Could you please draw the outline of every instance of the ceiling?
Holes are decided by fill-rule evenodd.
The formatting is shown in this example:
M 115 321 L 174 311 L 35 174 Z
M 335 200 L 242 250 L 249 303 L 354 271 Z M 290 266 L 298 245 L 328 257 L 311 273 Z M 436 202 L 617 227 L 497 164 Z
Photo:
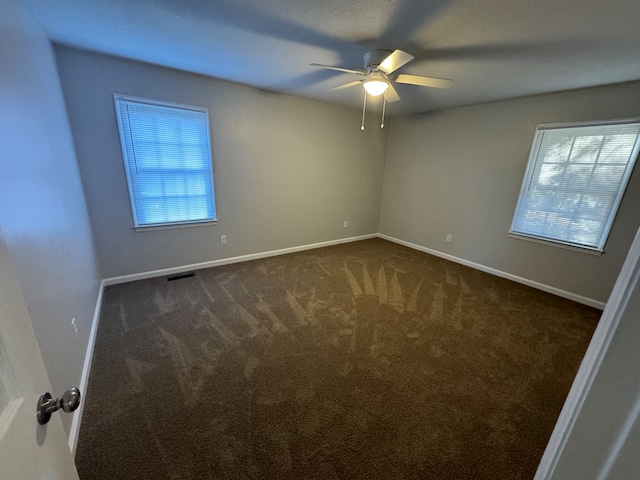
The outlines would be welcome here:
M 398 72 L 455 79 L 454 87 L 448 90 L 397 85 L 402 101 L 388 105 L 388 114 L 423 112 L 508 98 L 640 79 L 640 36 L 638 28 L 640 2 L 634 0 L 276 0 L 26 0 L 49 36 L 56 43 L 138 60 L 331 103 L 360 107 L 363 93 L 360 87 L 328 92 L 331 88 L 359 78 L 353 75 L 310 67 L 309 62 L 362 69 L 364 53 L 371 49 L 404 50 L 417 57 Z

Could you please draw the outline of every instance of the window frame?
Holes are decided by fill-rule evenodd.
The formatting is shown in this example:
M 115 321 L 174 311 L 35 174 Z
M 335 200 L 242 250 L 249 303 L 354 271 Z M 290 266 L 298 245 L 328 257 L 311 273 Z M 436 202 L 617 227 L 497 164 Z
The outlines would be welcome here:
M 127 180 L 127 184 L 134 231 L 147 231 L 211 225 L 217 223 L 217 212 L 215 194 L 213 159 L 208 108 L 127 95 L 114 93 L 113 96 L 115 113 L 118 127 L 124 169 Z M 161 222 L 151 223 L 140 223 L 139 214 L 136 208 L 135 193 L 130 169 L 124 130 L 123 119 L 119 111 L 121 102 L 125 102 L 197 112 L 204 114 L 207 158 L 209 166 L 209 174 L 208 179 L 210 183 L 211 197 L 209 201 L 211 202 L 212 216 L 205 219 Z
M 613 125 L 621 125 L 640 124 L 640 117 L 600 121 L 595 121 L 560 123 L 541 124 L 537 125 L 532 142 L 528 159 L 511 224 L 508 234 L 511 237 L 596 255 L 603 255 L 610 232 L 616 217 L 630 178 L 633 172 L 640 150 L 640 133 L 637 138 L 630 154 L 614 200 L 613 201 L 605 224 L 598 245 L 594 247 L 547 236 L 522 231 L 516 229 L 519 211 L 527 190 L 527 185 L 533 180 L 539 160 L 538 156 L 542 147 L 544 131 L 552 130 L 565 130 L 588 127 L 603 127 Z

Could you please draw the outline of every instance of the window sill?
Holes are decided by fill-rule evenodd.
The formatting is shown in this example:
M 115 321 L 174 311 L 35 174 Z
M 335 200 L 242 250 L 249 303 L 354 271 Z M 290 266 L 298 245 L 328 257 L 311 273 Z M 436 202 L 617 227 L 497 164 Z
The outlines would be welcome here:
M 144 226 L 138 226 L 132 228 L 136 232 L 146 232 L 150 231 L 163 230 L 185 228 L 207 226 L 213 225 L 217 224 L 217 219 L 212 220 L 193 222 L 174 223 L 168 224 L 159 224 Z
M 604 253 L 603 251 L 561 243 L 536 237 L 529 236 L 522 234 L 514 232 L 509 232 L 508 236 L 512 238 L 523 240 L 555 247 L 557 247 L 596 256 L 600 256 Z

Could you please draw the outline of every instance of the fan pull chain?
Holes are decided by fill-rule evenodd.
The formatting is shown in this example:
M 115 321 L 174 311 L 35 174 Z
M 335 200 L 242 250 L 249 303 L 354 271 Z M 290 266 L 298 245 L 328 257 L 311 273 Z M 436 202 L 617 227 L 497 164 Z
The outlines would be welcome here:
M 365 120 L 366 106 L 367 94 L 365 89 L 364 94 L 364 98 L 363 109 L 361 126 L 361 130 L 364 131 L 365 129 Z
M 384 128 L 384 123 L 386 107 L 386 101 L 387 103 L 386 96 L 386 90 L 384 93 L 383 100 L 382 116 L 380 129 Z

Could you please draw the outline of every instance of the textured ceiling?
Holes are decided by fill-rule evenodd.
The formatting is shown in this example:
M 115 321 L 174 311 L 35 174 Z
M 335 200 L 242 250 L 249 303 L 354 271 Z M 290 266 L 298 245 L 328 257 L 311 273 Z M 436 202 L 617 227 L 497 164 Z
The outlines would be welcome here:
M 443 90 L 406 85 L 396 86 L 402 100 L 389 106 L 390 114 L 421 112 L 514 97 L 640 79 L 640 36 L 638 32 L 639 0 L 322 0 L 27 0 L 48 35 L 54 42 L 194 72 L 271 90 L 357 107 L 362 103 L 361 87 L 329 92 L 325 90 L 359 78 L 353 75 L 310 67 L 312 62 L 350 68 L 363 68 L 363 54 L 371 49 L 402 49 L 417 57 L 399 72 L 455 79 L 454 88 Z

